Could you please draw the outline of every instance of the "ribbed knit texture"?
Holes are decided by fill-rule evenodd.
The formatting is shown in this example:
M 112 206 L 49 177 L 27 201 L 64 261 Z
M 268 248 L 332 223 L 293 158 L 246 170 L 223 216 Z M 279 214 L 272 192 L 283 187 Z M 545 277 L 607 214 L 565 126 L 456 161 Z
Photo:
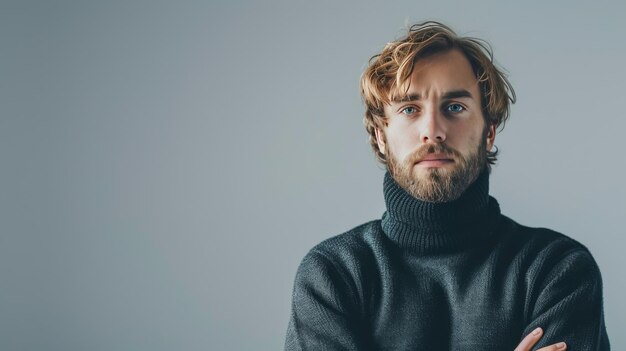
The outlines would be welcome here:
M 604 323 L 601 276 L 593 257 L 583 245 L 559 233 L 546 229 L 525 227 L 502 215 L 496 200 L 488 195 L 489 174 L 484 171 L 459 199 L 448 203 L 430 203 L 417 200 L 401 188 L 387 172 L 384 181 L 384 193 L 387 209 L 380 220 L 371 221 L 316 245 L 303 259 L 295 278 L 291 313 L 285 346 L 287 350 L 513 350 L 522 338 L 538 326 L 546 331 L 534 350 L 564 340 L 570 350 L 610 350 Z
M 391 175 L 387 172 L 384 178 L 384 193 L 387 209 L 382 218 L 382 228 L 389 238 L 401 247 L 413 250 L 418 253 L 440 252 L 453 251 L 483 240 L 487 240 L 495 228 L 500 217 L 500 210 L 497 201 L 488 195 L 489 184 L 488 179 L 488 172 L 484 171 L 472 185 L 455 201 L 443 203 L 431 203 L 418 200 L 408 193 L 395 182 Z

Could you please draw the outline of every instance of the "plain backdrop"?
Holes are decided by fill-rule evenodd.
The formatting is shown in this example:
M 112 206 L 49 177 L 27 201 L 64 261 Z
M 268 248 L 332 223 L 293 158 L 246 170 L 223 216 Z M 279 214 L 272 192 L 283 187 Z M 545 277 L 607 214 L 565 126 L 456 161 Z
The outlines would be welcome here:
M 502 153 L 491 177 L 491 194 L 497 198 L 504 213 L 524 225 L 549 227 L 575 238 L 590 249 L 603 273 L 606 323 L 613 350 L 626 349 L 624 292 L 626 191 L 624 161 L 626 54 L 626 2 L 556 1 L 256 1 L 0 1 L 0 350 L 281 350 L 289 316 L 293 279 L 300 260 L 318 242 L 382 215 L 384 208 L 382 191 L 383 169 L 374 159 L 362 123 L 363 109 L 358 90 L 359 77 L 369 59 L 389 41 L 402 36 L 409 24 L 430 19 L 446 22 L 462 35 L 478 36 L 492 43 L 497 63 L 506 69 L 519 97 L 509 122 L 495 140 Z

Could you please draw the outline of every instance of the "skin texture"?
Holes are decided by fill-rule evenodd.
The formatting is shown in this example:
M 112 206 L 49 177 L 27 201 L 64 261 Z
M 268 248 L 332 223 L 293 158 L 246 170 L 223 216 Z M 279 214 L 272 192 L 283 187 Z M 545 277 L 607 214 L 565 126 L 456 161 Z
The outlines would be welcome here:
M 535 344 L 537 343 L 543 334 L 543 330 L 540 328 L 536 328 L 533 332 L 526 336 L 514 350 L 515 351 L 530 351 Z M 567 345 L 563 342 L 559 342 L 542 348 L 536 351 L 562 351 L 567 349 Z

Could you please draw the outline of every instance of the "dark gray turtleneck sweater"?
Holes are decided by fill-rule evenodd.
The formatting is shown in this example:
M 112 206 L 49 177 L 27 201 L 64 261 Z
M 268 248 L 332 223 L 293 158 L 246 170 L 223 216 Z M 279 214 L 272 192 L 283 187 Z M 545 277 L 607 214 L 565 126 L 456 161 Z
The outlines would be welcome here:
M 398 186 L 388 172 L 385 176 L 384 192 L 387 209 L 380 220 L 371 221 L 318 244 L 303 259 L 295 279 L 292 307 L 285 350 L 513 350 L 523 337 L 537 327 L 544 328 L 544 335 L 534 349 L 565 340 L 569 350 L 610 350 L 604 323 L 601 276 L 594 259 L 584 246 L 570 238 L 547 229 L 525 227 L 502 215 L 496 200 L 488 195 L 488 173 L 484 171 L 457 201 L 437 204 L 419 201 Z

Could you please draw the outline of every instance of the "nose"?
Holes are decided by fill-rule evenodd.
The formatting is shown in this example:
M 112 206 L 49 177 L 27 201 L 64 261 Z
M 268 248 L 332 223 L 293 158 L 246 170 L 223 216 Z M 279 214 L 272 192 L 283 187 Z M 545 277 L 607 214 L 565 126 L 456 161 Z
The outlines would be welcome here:
M 441 119 L 443 118 L 437 110 L 433 109 L 429 113 L 425 113 L 422 117 L 422 122 L 420 126 L 420 138 L 423 143 L 443 143 L 446 139 L 445 122 Z

